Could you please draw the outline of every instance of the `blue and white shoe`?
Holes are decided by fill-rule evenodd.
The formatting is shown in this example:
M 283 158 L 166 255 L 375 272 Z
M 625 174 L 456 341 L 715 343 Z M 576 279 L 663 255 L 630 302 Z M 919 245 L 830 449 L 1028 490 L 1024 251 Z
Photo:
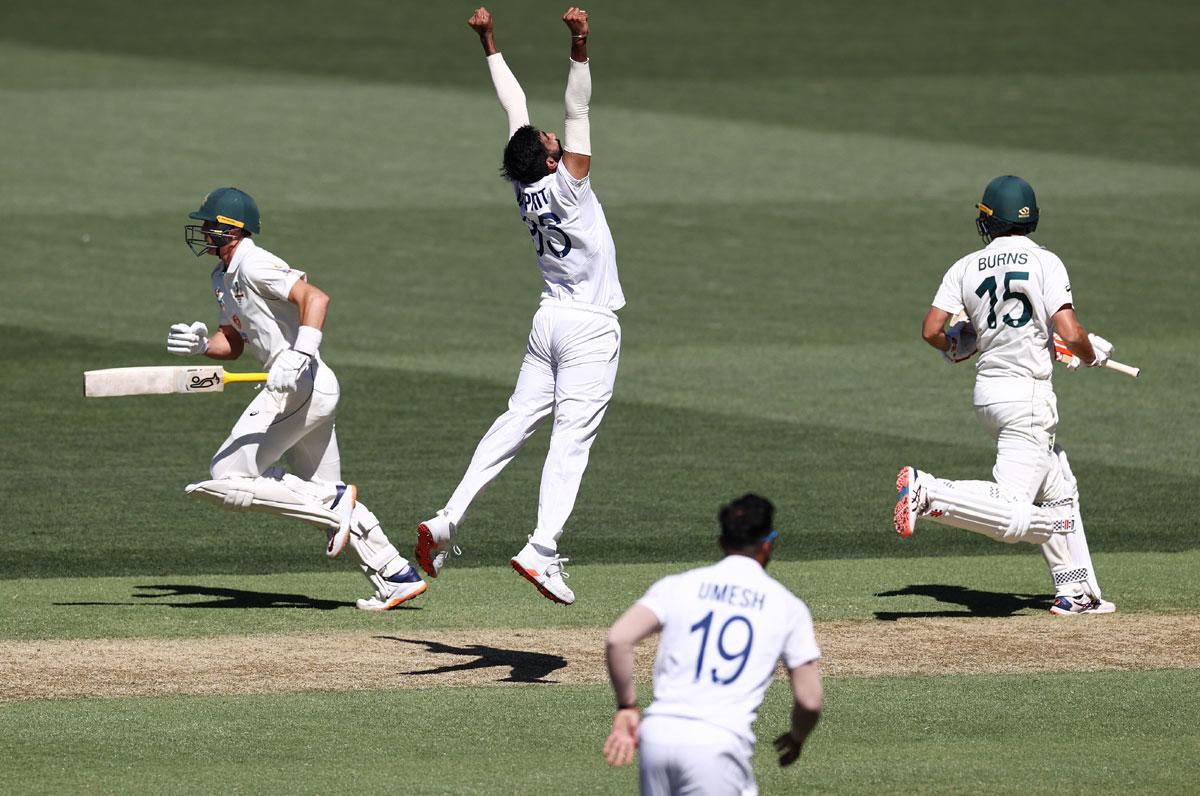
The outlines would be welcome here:
M 402 570 L 387 578 L 371 577 L 372 581 L 379 586 L 371 598 L 356 600 L 356 606 L 359 610 L 370 611 L 384 611 L 389 610 L 425 592 L 428 586 L 413 566 L 407 564 Z
M 1110 614 L 1116 612 L 1115 604 L 1085 593 L 1078 595 L 1056 595 L 1054 602 L 1049 610 L 1052 615 L 1061 616 L 1087 614 Z
M 346 546 L 350 535 L 351 525 L 351 519 L 357 496 L 357 489 L 355 485 L 349 484 L 342 484 L 337 487 L 337 493 L 330 508 L 339 518 L 339 526 L 336 530 L 330 529 L 327 542 L 326 555 L 331 558 L 335 558 L 339 556 Z

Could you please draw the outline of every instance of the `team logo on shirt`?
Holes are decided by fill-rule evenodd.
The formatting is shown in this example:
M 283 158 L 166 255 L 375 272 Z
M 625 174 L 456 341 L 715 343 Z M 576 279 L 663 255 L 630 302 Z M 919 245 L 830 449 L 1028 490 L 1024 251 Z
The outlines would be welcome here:
M 236 281 L 232 284 L 232 294 L 235 300 L 238 304 L 242 304 L 246 297 L 244 290 L 240 282 Z

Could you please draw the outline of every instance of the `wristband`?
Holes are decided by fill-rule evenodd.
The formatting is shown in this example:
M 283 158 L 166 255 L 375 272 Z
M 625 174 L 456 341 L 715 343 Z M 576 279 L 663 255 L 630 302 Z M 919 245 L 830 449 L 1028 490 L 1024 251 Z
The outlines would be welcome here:
M 293 347 L 294 350 L 307 355 L 311 357 L 315 357 L 323 337 L 322 331 L 314 327 L 301 325 L 298 329 Z
M 639 704 L 635 702 L 633 703 L 624 704 L 618 703 L 617 707 L 618 711 L 622 710 L 633 709 L 639 709 Z

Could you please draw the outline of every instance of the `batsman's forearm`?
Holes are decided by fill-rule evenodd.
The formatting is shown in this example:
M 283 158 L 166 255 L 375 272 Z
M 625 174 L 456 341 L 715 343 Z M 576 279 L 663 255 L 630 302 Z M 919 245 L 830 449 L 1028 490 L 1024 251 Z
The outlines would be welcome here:
M 633 644 L 610 640 L 606 646 L 606 652 L 608 671 L 617 701 L 619 705 L 629 705 L 636 704 L 637 699 L 636 688 L 633 675 L 634 669 Z
M 572 60 L 582 63 L 588 61 L 587 36 L 577 37 L 573 35 L 571 41 L 571 52 L 570 56 Z
M 243 350 L 241 346 L 234 347 L 222 328 L 209 337 L 207 348 L 204 353 L 205 356 L 216 360 L 232 360 L 238 358 Z

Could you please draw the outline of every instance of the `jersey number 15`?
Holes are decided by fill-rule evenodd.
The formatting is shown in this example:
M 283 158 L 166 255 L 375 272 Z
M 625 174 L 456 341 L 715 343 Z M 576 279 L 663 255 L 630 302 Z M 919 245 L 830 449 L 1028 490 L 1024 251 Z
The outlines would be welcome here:
M 1006 312 L 1002 319 L 1007 326 L 1014 328 L 1018 328 L 1027 324 L 1032 319 L 1033 308 L 1028 296 L 1022 292 L 1012 290 L 1011 283 L 1015 281 L 1024 281 L 1029 279 L 1029 272 L 1010 271 L 1004 274 L 1004 287 L 1003 300 L 1015 299 L 1020 302 L 1022 309 L 1021 315 L 1015 319 L 1010 313 Z M 986 295 L 989 300 L 989 312 L 987 318 L 988 328 L 993 329 L 997 328 L 997 281 L 995 276 L 988 276 L 975 291 L 976 295 L 982 298 Z

